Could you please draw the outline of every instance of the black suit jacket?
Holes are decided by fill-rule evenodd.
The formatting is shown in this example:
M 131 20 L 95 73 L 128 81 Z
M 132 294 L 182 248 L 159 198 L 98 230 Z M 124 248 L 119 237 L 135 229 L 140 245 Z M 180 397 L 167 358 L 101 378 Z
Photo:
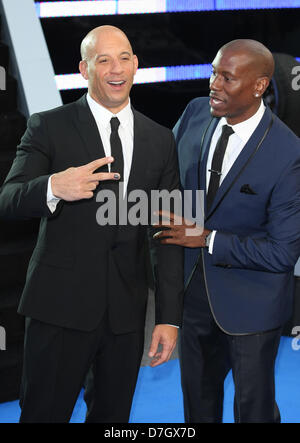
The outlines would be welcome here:
M 34 217 L 41 217 L 38 240 L 29 264 L 27 277 L 19 308 L 21 314 L 56 325 L 87 331 L 96 328 L 107 308 L 114 333 L 125 333 L 143 328 L 144 324 L 148 289 L 147 285 L 145 259 L 145 240 L 148 226 L 99 226 L 96 221 L 96 214 L 100 204 L 96 200 L 97 191 L 110 185 L 106 182 L 101 182 L 92 199 L 71 202 L 61 201 L 52 215 L 46 201 L 48 179 L 50 175 L 70 167 L 76 167 L 105 156 L 97 125 L 84 96 L 76 102 L 45 112 L 33 115 L 29 120 L 27 129 L 17 150 L 17 155 L 0 193 L 0 217 L 24 219 Z M 149 197 L 152 189 L 172 190 L 178 187 L 179 181 L 176 151 L 172 132 L 134 110 L 134 149 L 127 193 L 135 189 L 144 190 Z M 162 245 L 152 242 L 151 248 L 153 256 L 156 285 L 156 323 L 181 324 L 181 314 L 183 277 L 182 252 L 180 247 Z

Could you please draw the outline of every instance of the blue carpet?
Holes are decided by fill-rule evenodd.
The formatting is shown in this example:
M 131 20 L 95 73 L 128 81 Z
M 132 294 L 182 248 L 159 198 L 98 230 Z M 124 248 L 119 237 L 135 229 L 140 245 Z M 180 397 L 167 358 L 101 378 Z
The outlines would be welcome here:
M 183 411 L 182 396 L 180 384 L 179 360 L 172 360 L 158 368 L 142 367 L 140 371 L 132 408 L 130 422 L 135 423 L 183 423 Z M 292 339 L 282 336 L 276 366 L 276 388 L 277 400 L 281 413 L 282 423 L 300 423 L 300 386 L 299 382 L 300 366 L 300 351 L 292 350 Z M 225 384 L 224 413 L 224 423 L 233 423 L 233 398 L 234 392 L 231 372 L 226 379 Z M 18 422 L 20 411 L 17 401 L 0 404 L 0 423 L 13 423 Z M 83 422 L 86 410 L 82 391 L 73 412 L 71 422 L 76 423 Z

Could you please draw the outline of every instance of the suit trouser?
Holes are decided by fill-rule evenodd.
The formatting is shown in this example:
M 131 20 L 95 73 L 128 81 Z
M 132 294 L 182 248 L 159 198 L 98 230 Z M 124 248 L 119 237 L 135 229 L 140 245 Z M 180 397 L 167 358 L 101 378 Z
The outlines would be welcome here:
M 41 422 L 48 423 L 69 422 L 73 409 L 80 391 L 85 383 L 86 391 L 85 398 L 87 405 L 87 411 L 86 422 L 128 422 L 137 378 L 143 352 L 144 338 L 144 331 L 118 335 L 111 333 L 106 314 L 97 329 L 91 332 L 86 332 L 59 327 L 47 324 L 31 319 L 26 319 L 23 375 L 20 399 L 21 413 L 20 422 L 27 422 L 36 423 Z
M 230 369 L 232 369 L 235 388 L 234 413 L 236 422 L 280 422 L 280 415 L 275 399 L 274 367 L 281 334 L 281 328 L 271 331 L 250 335 L 230 335 L 225 333 L 217 326 L 210 309 L 206 292 L 201 268 L 198 266 L 188 288 L 185 296 L 184 315 L 180 344 L 182 389 L 183 389 L 185 417 L 186 422 L 221 422 L 223 413 L 224 381 Z M 232 315 L 239 315 L 236 311 Z

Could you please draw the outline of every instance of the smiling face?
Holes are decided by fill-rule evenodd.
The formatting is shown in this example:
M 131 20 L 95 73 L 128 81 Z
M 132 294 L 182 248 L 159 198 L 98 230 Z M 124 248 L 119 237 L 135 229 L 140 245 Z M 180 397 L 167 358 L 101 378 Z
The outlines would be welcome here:
M 258 75 L 257 67 L 255 62 L 255 58 L 245 51 L 235 51 L 229 48 L 219 50 L 212 64 L 213 70 L 210 80 L 210 100 L 211 114 L 216 117 L 226 117 L 228 123 L 234 125 L 250 118 L 257 110 L 260 104 L 260 99 L 269 82 L 268 78 Z
M 129 96 L 133 81 L 138 65 L 137 57 L 133 54 L 131 46 L 127 38 L 124 33 L 116 28 L 107 26 L 98 28 L 88 35 L 84 41 L 83 48 L 84 60 L 81 61 L 79 67 L 81 73 L 88 82 L 88 89 L 92 98 L 100 104 L 115 114 L 125 107 L 129 101 Z

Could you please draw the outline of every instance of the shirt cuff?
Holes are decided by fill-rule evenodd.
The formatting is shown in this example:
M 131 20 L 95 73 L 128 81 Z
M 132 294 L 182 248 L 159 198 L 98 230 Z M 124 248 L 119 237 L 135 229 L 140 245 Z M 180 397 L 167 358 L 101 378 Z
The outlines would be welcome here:
M 52 190 L 51 183 L 51 179 L 53 175 L 51 175 L 48 180 L 47 195 L 47 205 L 49 209 L 52 213 L 54 213 L 56 209 L 58 203 L 61 199 L 54 196 Z
M 213 254 L 213 247 L 215 236 L 217 232 L 218 231 L 213 230 L 215 231 L 212 231 L 212 234 L 210 239 L 209 246 L 208 250 L 209 254 Z

